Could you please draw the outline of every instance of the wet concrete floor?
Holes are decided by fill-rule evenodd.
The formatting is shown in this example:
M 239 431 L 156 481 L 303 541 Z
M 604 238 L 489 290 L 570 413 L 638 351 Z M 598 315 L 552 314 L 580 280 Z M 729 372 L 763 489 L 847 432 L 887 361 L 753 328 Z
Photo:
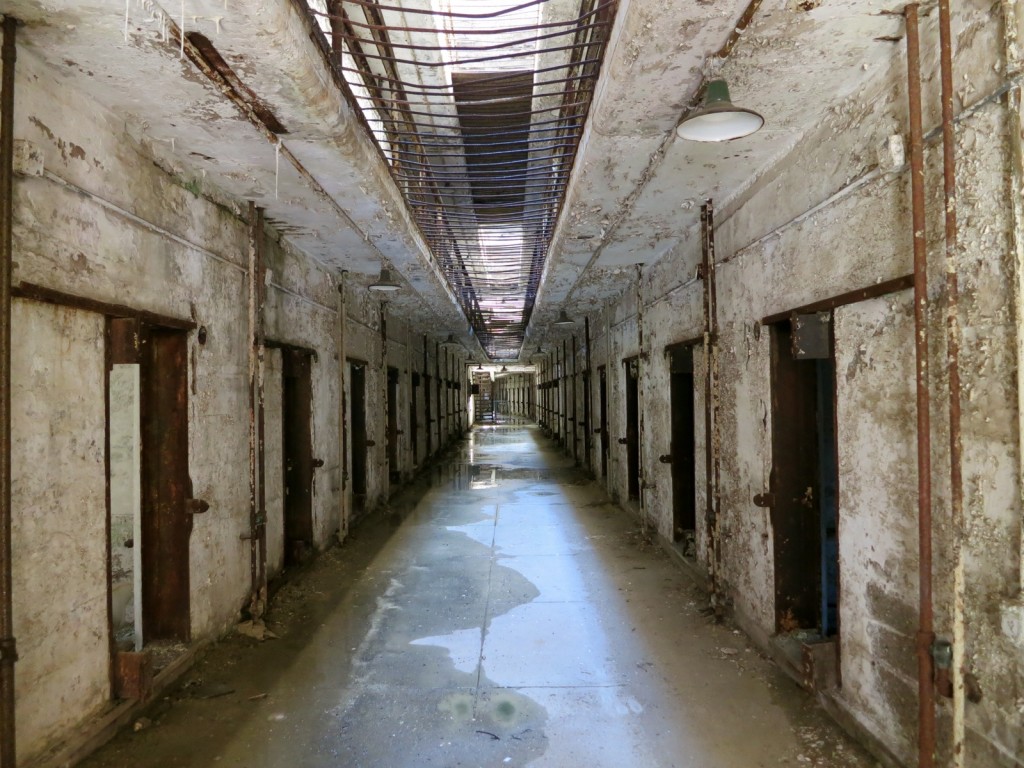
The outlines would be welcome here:
M 216 644 L 185 678 L 181 688 L 155 704 L 139 732 L 127 731 L 84 764 L 90 768 L 155 768 L 215 766 L 255 768 L 482 766 L 741 768 L 782 765 L 857 768 L 875 765 L 792 682 L 756 652 L 739 632 L 705 616 L 706 598 L 661 549 L 641 535 L 634 519 L 613 505 L 534 426 L 479 426 L 428 482 L 397 501 L 391 512 L 359 525 L 345 545 L 329 551 L 280 590 L 267 621 L 280 638 L 260 642 L 236 636 Z

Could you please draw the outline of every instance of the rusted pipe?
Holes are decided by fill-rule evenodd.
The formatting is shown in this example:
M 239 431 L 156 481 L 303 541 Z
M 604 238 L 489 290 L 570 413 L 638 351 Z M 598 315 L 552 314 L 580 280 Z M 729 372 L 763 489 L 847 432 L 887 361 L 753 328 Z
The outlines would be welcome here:
M 718 567 L 720 558 L 719 525 L 720 498 L 719 493 L 720 467 L 719 453 L 720 441 L 718 405 L 717 309 L 716 265 L 713 203 L 709 198 L 701 207 L 702 260 L 699 274 L 703 282 L 705 382 L 705 444 L 706 541 L 707 563 L 712 606 L 718 616 L 724 606 L 724 599 L 719 593 Z
M 347 326 L 346 287 L 347 270 L 342 270 L 338 287 L 338 338 L 337 347 L 338 369 L 338 425 L 340 489 L 339 512 L 339 535 L 343 539 L 347 536 L 349 524 L 348 483 L 348 448 L 346 411 L 347 407 L 346 382 L 347 376 L 347 360 L 346 337 Z
M 963 556 L 964 524 L 962 462 L 960 354 L 959 292 L 956 258 L 958 234 L 953 99 L 952 43 L 949 0 L 939 0 L 940 57 L 945 217 L 945 235 L 947 360 L 949 395 L 950 499 L 953 559 L 953 603 L 952 610 L 953 638 L 952 642 L 953 724 L 952 756 L 955 768 L 964 766 L 965 712 L 965 567 Z
M 249 394 L 249 456 L 250 526 L 249 530 L 251 589 L 249 610 L 252 621 L 261 621 L 265 609 L 266 555 L 264 499 L 266 490 L 263 478 L 264 453 L 263 448 L 263 386 L 262 375 L 264 348 L 262 324 L 262 309 L 265 278 L 263 268 L 263 211 L 250 201 L 249 208 L 248 280 Z
M 257 572 L 259 605 L 261 613 L 266 611 L 268 592 L 267 561 L 266 463 L 265 456 L 265 330 L 266 268 L 264 226 L 264 209 L 257 208 L 256 254 L 257 258 L 256 288 L 257 306 L 256 394 L 257 418 L 257 467 L 258 471 L 257 516 L 258 564 Z
M 935 724 L 932 646 L 934 640 L 932 582 L 932 505 L 931 501 L 930 402 L 927 313 L 928 306 L 924 168 L 918 15 L 918 5 L 910 4 L 905 9 L 907 41 L 908 87 L 914 269 L 914 309 L 915 331 L 917 433 L 919 568 L 919 625 L 917 634 L 918 686 L 919 705 L 918 752 L 919 768 L 933 768 L 935 758 Z
M 16 44 L 16 19 L 6 15 L 3 20 L 2 62 L 2 84 L 0 88 L 0 768 L 15 768 L 15 667 L 17 652 L 13 626 L 12 532 L 11 415 L 11 286 L 13 251 L 13 147 Z

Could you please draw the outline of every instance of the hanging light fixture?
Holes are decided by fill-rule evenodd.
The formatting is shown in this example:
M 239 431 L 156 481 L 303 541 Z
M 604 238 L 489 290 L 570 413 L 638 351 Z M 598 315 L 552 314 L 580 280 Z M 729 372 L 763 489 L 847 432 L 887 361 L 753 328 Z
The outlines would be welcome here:
M 482 364 L 478 364 L 476 370 L 476 371 L 481 372 L 484 370 Z
M 553 325 L 560 326 L 568 326 L 576 324 L 572 319 L 569 318 L 565 310 L 566 309 L 562 309 L 557 319 L 553 323 Z
M 506 367 L 504 364 L 500 370 L 501 373 L 508 373 L 507 365 Z
M 401 286 L 393 277 L 390 269 L 382 266 L 378 279 L 369 285 L 369 290 L 386 293 L 393 292 L 400 290 Z
M 764 125 L 764 118 L 755 111 L 734 106 L 731 101 L 727 84 L 722 78 L 707 82 L 703 106 L 685 117 L 676 127 L 676 133 L 680 138 L 693 141 L 710 142 L 727 141 L 744 137 L 758 131 Z

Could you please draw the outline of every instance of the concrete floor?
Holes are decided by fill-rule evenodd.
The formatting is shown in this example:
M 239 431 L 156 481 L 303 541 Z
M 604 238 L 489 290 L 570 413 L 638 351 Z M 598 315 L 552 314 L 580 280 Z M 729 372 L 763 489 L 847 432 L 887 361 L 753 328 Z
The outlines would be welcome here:
M 611 504 L 534 426 L 480 427 L 413 498 L 386 517 L 359 525 L 351 539 L 291 581 L 276 598 L 268 621 L 281 638 L 261 643 L 235 636 L 208 652 L 178 691 L 157 703 L 142 731 L 125 733 L 87 762 L 89 768 L 234 766 L 250 768 L 476 766 L 743 768 L 786 765 L 853 768 L 874 765 L 793 683 L 749 646 L 743 635 L 704 616 L 702 594 L 661 549 L 640 536 L 634 520 Z

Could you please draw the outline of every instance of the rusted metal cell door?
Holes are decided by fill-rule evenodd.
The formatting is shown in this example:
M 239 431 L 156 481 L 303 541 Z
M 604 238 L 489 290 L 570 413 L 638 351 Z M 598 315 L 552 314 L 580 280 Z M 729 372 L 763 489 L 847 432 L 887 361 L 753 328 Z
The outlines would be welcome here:
M 582 428 L 583 432 L 584 454 L 584 466 L 591 471 L 593 462 L 591 454 L 592 444 L 591 432 L 593 419 L 592 410 L 592 405 L 591 376 L 589 371 L 582 373 L 583 383 L 583 419 Z
M 568 379 L 569 393 L 569 411 L 572 415 L 569 418 L 569 424 L 571 424 L 572 458 L 575 462 L 580 463 L 580 430 L 577 421 L 577 391 L 574 390 L 577 385 L 577 376 L 573 375 Z
M 193 518 L 186 507 L 192 493 L 188 469 L 188 369 L 187 336 L 185 332 L 151 327 L 140 324 L 141 457 L 142 619 L 145 641 L 163 640 L 190 641 L 190 592 L 189 543 Z
M 432 433 L 433 415 L 431 393 L 431 378 L 428 374 L 423 376 L 424 388 L 424 414 L 426 445 L 425 452 L 425 458 L 429 458 L 433 453 L 433 444 Z
M 312 513 L 314 462 L 311 433 L 312 403 L 311 353 L 305 350 L 283 349 L 282 354 L 282 425 L 284 476 L 284 562 L 286 567 L 304 562 L 311 556 L 313 549 L 313 517 Z
M 366 424 L 366 377 L 364 364 L 352 362 L 350 366 L 350 404 L 352 488 L 353 492 L 353 506 L 356 511 L 362 511 L 365 507 L 367 492 L 367 452 L 368 444 Z
M 419 434 L 418 405 L 420 394 L 420 374 L 414 371 L 411 376 L 411 396 L 409 406 L 409 421 L 410 437 L 412 460 L 414 465 L 419 465 L 419 452 L 418 448 Z
M 771 326 L 772 410 L 772 446 L 773 464 L 768 495 L 756 497 L 754 502 L 770 506 L 774 545 L 776 620 L 778 632 L 816 628 L 824 637 L 837 633 L 838 625 L 837 463 L 836 458 L 834 390 L 835 367 L 830 328 L 827 321 L 811 315 L 821 325 L 813 335 L 801 332 L 800 321 L 786 321 Z
M 633 357 L 624 361 L 625 373 L 626 417 L 626 429 L 625 444 L 627 457 L 628 497 L 633 500 L 640 500 L 640 478 L 641 472 L 639 434 L 639 358 Z
M 399 437 L 401 433 L 399 426 L 399 406 L 398 402 L 399 390 L 399 371 L 394 368 L 387 368 L 387 407 L 387 457 L 390 481 L 394 484 L 400 481 L 399 448 Z
M 602 365 L 599 369 L 599 413 L 600 447 L 601 454 L 600 461 L 602 478 L 607 478 L 608 472 L 608 459 L 610 443 L 610 437 L 608 429 L 608 414 L 607 403 L 608 399 L 606 367 Z
M 693 537 L 696 527 L 696 461 L 694 431 L 695 426 L 693 346 L 686 346 L 671 350 L 671 454 L 661 459 L 671 462 L 673 509 L 673 540 L 678 542 Z

